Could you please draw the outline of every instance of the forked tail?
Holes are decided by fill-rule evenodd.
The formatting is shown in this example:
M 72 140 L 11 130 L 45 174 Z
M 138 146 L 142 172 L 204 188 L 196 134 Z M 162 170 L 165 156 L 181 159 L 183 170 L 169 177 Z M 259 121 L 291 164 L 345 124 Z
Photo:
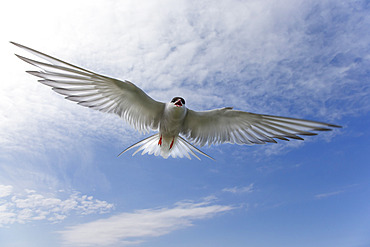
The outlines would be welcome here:
M 164 147 L 159 144 L 160 137 L 159 132 L 142 140 L 130 146 L 121 152 L 118 156 L 122 155 L 125 152 L 134 148 L 139 147 L 132 155 L 133 156 L 137 153 L 142 150 L 142 155 L 148 153 L 149 155 L 153 154 L 156 156 L 160 155 L 166 159 L 170 156 L 174 158 L 178 157 L 183 158 L 184 156 L 191 160 L 191 154 L 195 157 L 200 160 L 196 153 L 201 154 L 213 160 L 213 158 L 200 150 L 188 142 L 180 136 L 177 137 L 171 148 Z

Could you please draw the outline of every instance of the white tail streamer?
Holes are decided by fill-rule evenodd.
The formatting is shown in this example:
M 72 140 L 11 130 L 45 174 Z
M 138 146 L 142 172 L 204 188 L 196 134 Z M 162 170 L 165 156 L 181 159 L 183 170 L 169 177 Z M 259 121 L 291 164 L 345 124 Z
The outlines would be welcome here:
M 119 156 L 128 151 L 134 148 L 139 147 L 132 155 L 133 156 L 138 152 L 142 151 L 142 155 L 146 154 L 146 153 L 150 155 L 154 154 L 156 156 L 160 155 L 166 159 L 170 156 L 174 158 L 178 157 L 181 158 L 186 157 L 191 160 L 191 154 L 195 157 L 200 160 L 200 159 L 196 153 L 201 154 L 213 160 L 213 158 L 200 150 L 191 144 L 181 137 L 179 136 L 175 139 L 172 148 L 169 148 L 166 146 L 159 145 L 160 135 L 157 133 L 142 140 L 130 146 L 121 152 L 118 156 Z

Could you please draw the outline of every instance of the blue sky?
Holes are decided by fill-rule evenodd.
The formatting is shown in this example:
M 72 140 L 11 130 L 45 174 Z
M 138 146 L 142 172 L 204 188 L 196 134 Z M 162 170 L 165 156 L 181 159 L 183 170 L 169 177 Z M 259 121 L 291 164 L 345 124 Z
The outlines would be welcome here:
M 312 246 L 361 247 L 370 246 L 370 158 L 368 141 L 370 137 L 370 32 L 370 7 L 368 1 L 288 1 L 167 1 L 128 1 L 14 1 L 5 3 L 1 10 L 2 33 L 0 43 L 2 76 L 0 94 L 0 245 L 9 247 L 56 246 L 152 246 L 252 246 Z M 344 127 L 299 141 L 250 146 L 243 146 L 226 144 L 200 148 L 217 160 L 176 159 L 126 154 L 116 158 L 123 149 L 145 137 L 116 116 L 93 111 L 65 100 L 24 72 L 33 68 L 18 59 L 13 54 L 29 55 L 8 42 L 15 41 L 90 70 L 113 77 L 132 81 L 157 100 L 165 102 L 176 96 L 184 96 L 190 109 L 201 110 L 230 106 L 245 111 L 302 118 L 338 124 Z

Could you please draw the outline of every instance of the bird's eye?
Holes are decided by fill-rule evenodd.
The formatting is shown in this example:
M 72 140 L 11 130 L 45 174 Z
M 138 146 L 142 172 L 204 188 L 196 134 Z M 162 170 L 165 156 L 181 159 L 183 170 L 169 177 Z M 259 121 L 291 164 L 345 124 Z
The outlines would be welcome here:
M 182 104 L 186 105 L 185 104 L 185 101 L 182 97 L 181 100 Z

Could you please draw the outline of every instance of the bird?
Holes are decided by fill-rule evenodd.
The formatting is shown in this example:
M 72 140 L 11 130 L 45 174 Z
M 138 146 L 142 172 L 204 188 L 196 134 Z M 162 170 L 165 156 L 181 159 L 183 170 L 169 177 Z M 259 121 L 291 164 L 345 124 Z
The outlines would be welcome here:
M 260 114 L 233 109 L 233 107 L 226 107 L 203 111 L 195 111 L 186 107 L 184 98 L 178 96 L 173 98 L 170 102 L 165 103 L 154 100 L 135 84 L 127 80 L 120 80 L 102 75 L 71 64 L 20 44 L 13 42 L 9 42 L 43 60 L 39 61 L 15 54 L 20 59 L 40 69 L 26 72 L 39 78 L 39 82 L 50 87 L 54 91 L 62 95 L 68 100 L 76 102 L 80 105 L 99 111 L 116 114 L 127 122 L 139 132 L 148 134 L 150 130 L 156 131 L 156 133 L 130 146 L 121 152 L 118 156 L 132 149 L 137 148 L 133 155 L 141 151 L 145 154 L 160 156 L 166 159 L 170 156 L 174 158 L 178 157 L 191 159 L 193 156 L 200 160 L 200 154 L 214 160 L 214 158 L 205 153 L 195 146 L 213 145 L 225 143 L 250 145 L 255 144 L 275 143 L 279 140 L 288 141 L 292 139 L 304 140 L 301 136 L 308 136 L 317 135 L 317 131 L 328 131 L 342 126 L 321 122 L 294 118 Z

